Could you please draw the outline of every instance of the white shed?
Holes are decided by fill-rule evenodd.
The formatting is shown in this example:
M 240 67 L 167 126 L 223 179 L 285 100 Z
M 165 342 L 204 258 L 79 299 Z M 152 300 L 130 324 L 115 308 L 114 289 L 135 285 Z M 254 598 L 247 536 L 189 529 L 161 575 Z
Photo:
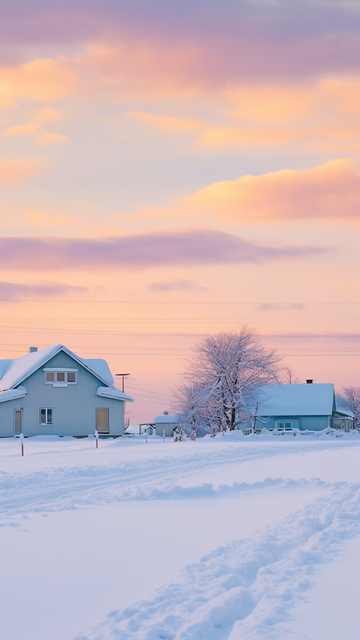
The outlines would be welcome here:
M 154 422 L 156 429 L 156 435 L 163 436 L 165 430 L 165 437 L 172 437 L 174 429 L 178 426 L 179 423 L 177 414 L 170 415 L 166 414 L 161 415 L 155 418 Z

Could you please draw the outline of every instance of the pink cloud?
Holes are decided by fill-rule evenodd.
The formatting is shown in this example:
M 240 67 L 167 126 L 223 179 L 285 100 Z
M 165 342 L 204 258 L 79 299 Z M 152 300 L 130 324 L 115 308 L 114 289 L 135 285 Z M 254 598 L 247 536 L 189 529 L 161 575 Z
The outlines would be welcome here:
M 154 292 L 163 292 L 184 290 L 207 291 L 207 287 L 200 286 L 188 280 L 173 280 L 175 281 L 170 281 L 156 282 L 148 284 L 146 288 L 147 289 Z
M 84 238 L 70 238 L 49 236 L 41 237 L 26 237 L 16 236 L 0 237 L 0 267 L 4 269 L 41 272 L 64 270 L 82 270 L 115 269 L 136 270 L 164 266 L 256 263 L 261 264 L 278 259 L 304 259 L 328 252 L 327 248 L 312 246 L 266 246 L 243 240 L 237 236 L 210 230 L 146 233 L 100 239 Z
M 8 57 L 7 45 L 17 49 L 42 44 L 63 46 L 97 41 L 112 42 L 132 42 L 134 56 L 141 43 L 147 43 L 152 50 L 158 45 L 162 51 L 175 52 L 185 43 L 190 51 L 198 46 L 200 54 L 194 58 L 192 67 L 186 62 L 188 75 L 212 86 L 237 82 L 241 77 L 253 80 L 276 78 L 290 79 L 329 73 L 360 70 L 360 45 L 358 37 L 360 18 L 352 3 L 332 2 L 315 5 L 309 0 L 300 3 L 286 0 L 275 3 L 228 0 L 218 3 L 201 0 L 188 0 L 178 3 L 161 0 L 134 0 L 130 3 L 125 0 L 98 0 L 86 1 L 54 0 L 50 3 L 46 1 L 19 0 L 15 3 L 7 3 L 2 12 L 0 34 L 4 55 Z M 166 55 L 162 64 L 167 65 Z M 174 75 L 179 71 L 175 66 Z
M 13 301 L 30 298 L 39 298 L 60 297 L 70 293 L 78 294 L 87 292 L 88 288 L 81 286 L 76 286 L 65 284 L 50 283 L 42 284 L 28 284 L 0 281 L 0 301 Z

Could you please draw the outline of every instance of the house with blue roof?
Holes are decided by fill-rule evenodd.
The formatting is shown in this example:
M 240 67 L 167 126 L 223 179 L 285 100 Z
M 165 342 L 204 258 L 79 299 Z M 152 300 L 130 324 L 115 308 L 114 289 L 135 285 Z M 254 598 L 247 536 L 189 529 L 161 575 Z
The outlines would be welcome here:
M 30 353 L 14 359 L 0 360 L 0 437 L 12 437 L 21 433 L 25 436 L 46 435 L 69 436 L 85 436 L 96 431 L 105 436 L 119 436 L 124 434 L 124 408 L 126 402 L 133 402 L 132 398 L 115 387 L 114 380 L 106 361 L 102 359 L 83 359 L 63 345 L 57 345 L 39 350 L 33 347 Z
M 314 383 L 310 382 L 303 384 L 280 384 L 268 385 L 262 388 L 256 410 L 255 423 L 255 428 L 260 429 L 264 427 L 271 429 L 292 429 L 320 431 L 329 427 L 336 428 L 344 428 L 348 429 L 353 427 L 353 414 L 336 404 L 334 384 L 330 383 Z

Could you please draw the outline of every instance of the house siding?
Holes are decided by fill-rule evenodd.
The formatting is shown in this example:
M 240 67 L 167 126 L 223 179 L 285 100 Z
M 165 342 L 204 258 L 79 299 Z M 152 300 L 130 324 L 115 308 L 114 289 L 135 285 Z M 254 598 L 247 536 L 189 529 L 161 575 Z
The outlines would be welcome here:
M 274 428 L 277 421 L 287 421 L 298 422 L 298 425 L 293 425 L 298 427 L 301 431 L 307 430 L 318 431 L 325 429 L 329 426 L 330 422 L 330 416 L 325 415 L 323 416 L 293 416 L 290 415 L 286 416 L 273 416 L 270 418 L 263 418 L 263 420 L 257 419 L 256 422 L 256 428 L 259 429 L 265 427 L 270 429 Z
M 21 399 L 0 403 L 0 437 L 10 437 L 14 435 L 14 411 L 22 409 L 22 431 L 25 436 L 41 435 L 84 436 L 94 432 L 96 428 L 96 408 L 109 408 L 109 435 L 122 435 L 124 431 L 124 402 L 118 400 L 99 397 L 96 394 L 98 388 L 105 385 L 97 377 L 83 367 L 62 350 L 21 383 L 27 390 L 27 395 Z M 45 374 L 43 369 L 56 367 L 77 369 L 77 383 L 66 387 L 54 387 L 50 384 L 45 384 Z M 40 425 L 40 408 L 53 408 L 53 425 Z
M 165 430 L 165 437 L 171 437 L 173 436 L 173 432 L 176 426 L 177 426 L 176 423 L 172 422 L 164 423 L 165 422 L 158 423 L 157 424 L 155 420 L 156 434 L 157 435 L 163 437 L 163 433 Z

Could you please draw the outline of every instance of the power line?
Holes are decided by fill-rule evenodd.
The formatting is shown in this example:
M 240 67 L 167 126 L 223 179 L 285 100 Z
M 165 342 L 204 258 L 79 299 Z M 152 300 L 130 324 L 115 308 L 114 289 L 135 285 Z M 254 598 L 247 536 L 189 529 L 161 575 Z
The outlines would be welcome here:
M 93 304 L 142 304 L 175 305 L 179 304 L 198 305 L 254 305 L 285 306 L 296 305 L 319 306 L 360 306 L 360 302 L 354 301 L 350 302 L 332 301 L 327 302 L 323 301 L 305 301 L 301 300 L 293 301 L 233 301 L 215 300 L 211 301 L 171 300 L 114 300 L 92 299 L 84 299 L 80 300 L 75 298 L 70 299 L 58 298 L 54 299 L 48 298 L 37 299 L 33 298 L 20 299 L 6 298 L 2 298 L 0 302 L 10 302 L 16 304 L 22 303 L 22 304 L 38 302 L 39 303 L 48 304 L 49 302 L 63 304 L 63 303 L 80 304 L 86 303 Z

